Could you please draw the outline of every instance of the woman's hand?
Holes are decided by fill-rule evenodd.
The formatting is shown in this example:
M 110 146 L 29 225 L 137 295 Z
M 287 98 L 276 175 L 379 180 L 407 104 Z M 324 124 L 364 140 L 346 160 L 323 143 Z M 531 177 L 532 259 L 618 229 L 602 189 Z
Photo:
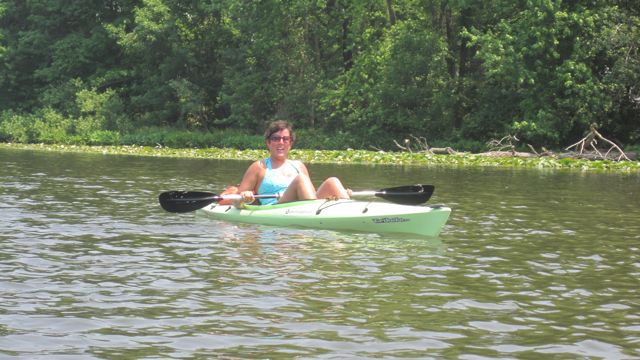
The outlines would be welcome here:
M 255 197 L 252 191 L 243 191 L 239 193 L 241 195 L 241 199 L 239 200 L 234 201 L 234 205 L 239 208 L 242 208 L 244 204 L 249 203 L 249 204 L 254 202 L 255 201 Z
M 247 203 L 251 203 L 255 201 L 254 193 L 251 191 L 244 191 L 240 193 L 242 197 L 242 202 Z

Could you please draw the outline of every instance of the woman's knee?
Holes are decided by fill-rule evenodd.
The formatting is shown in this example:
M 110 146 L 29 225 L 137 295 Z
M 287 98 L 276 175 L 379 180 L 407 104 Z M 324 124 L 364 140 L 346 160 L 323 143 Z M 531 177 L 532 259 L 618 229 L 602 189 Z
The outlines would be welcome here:
M 317 192 L 318 197 L 326 198 L 327 197 L 348 198 L 350 197 L 347 190 L 344 187 L 340 180 L 336 177 L 330 177 L 325 180 L 318 189 L 318 194 Z
M 322 183 L 329 187 L 336 189 L 342 188 L 343 187 L 341 181 L 336 177 L 329 177 Z

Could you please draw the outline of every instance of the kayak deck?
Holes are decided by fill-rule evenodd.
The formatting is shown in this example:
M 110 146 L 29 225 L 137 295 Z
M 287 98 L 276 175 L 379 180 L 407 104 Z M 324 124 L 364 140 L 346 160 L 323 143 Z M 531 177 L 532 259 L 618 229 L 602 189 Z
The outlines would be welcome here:
M 209 216 L 218 219 L 227 221 L 258 224 L 289 227 L 300 227 L 335 230 L 346 230 L 360 232 L 393 233 L 414 234 L 433 237 L 438 236 L 448 219 L 451 209 L 442 205 L 426 206 L 412 206 L 381 202 L 370 202 L 340 199 L 342 200 L 309 200 L 265 206 L 247 205 L 242 210 L 230 205 L 211 204 L 200 210 Z

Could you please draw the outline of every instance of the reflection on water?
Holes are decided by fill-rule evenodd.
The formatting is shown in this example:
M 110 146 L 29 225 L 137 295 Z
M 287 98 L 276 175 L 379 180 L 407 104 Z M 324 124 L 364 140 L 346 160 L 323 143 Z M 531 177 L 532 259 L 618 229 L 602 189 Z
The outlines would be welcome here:
M 29 358 L 78 357 L 140 358 L 253 357 L 301 357 L 572 358 L 631 358 L 640 357 L 639 277 L 640 273 L 639 176 L 486 169 L 474 170 L 431 168 L 309 165 L 315 180 L 336 174 L 356 190 L 423 182 L 436 184 L 435 203 L 445 203 L 455 210 L 440 239 L 421 239 L 382 235 L 280 228 L 217 222 L 194 213 L 169 215 L 157 206 L 156 194 L 169 189 L 217 190 L 237 181 L 247 164 L 243 162 L 103 156 L 0 150 L 0 227 L 0 355 Z

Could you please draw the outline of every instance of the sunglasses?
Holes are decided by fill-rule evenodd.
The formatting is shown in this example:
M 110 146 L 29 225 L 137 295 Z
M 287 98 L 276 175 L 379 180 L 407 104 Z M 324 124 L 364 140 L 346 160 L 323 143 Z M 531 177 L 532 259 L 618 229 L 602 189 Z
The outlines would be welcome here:
M 272 142 L 280 142 L 281 140 L 285 143 L 290 143 L 292 139 L 291 136 L 281 136 L 273 135 L 269 137 L 269 140 Z

